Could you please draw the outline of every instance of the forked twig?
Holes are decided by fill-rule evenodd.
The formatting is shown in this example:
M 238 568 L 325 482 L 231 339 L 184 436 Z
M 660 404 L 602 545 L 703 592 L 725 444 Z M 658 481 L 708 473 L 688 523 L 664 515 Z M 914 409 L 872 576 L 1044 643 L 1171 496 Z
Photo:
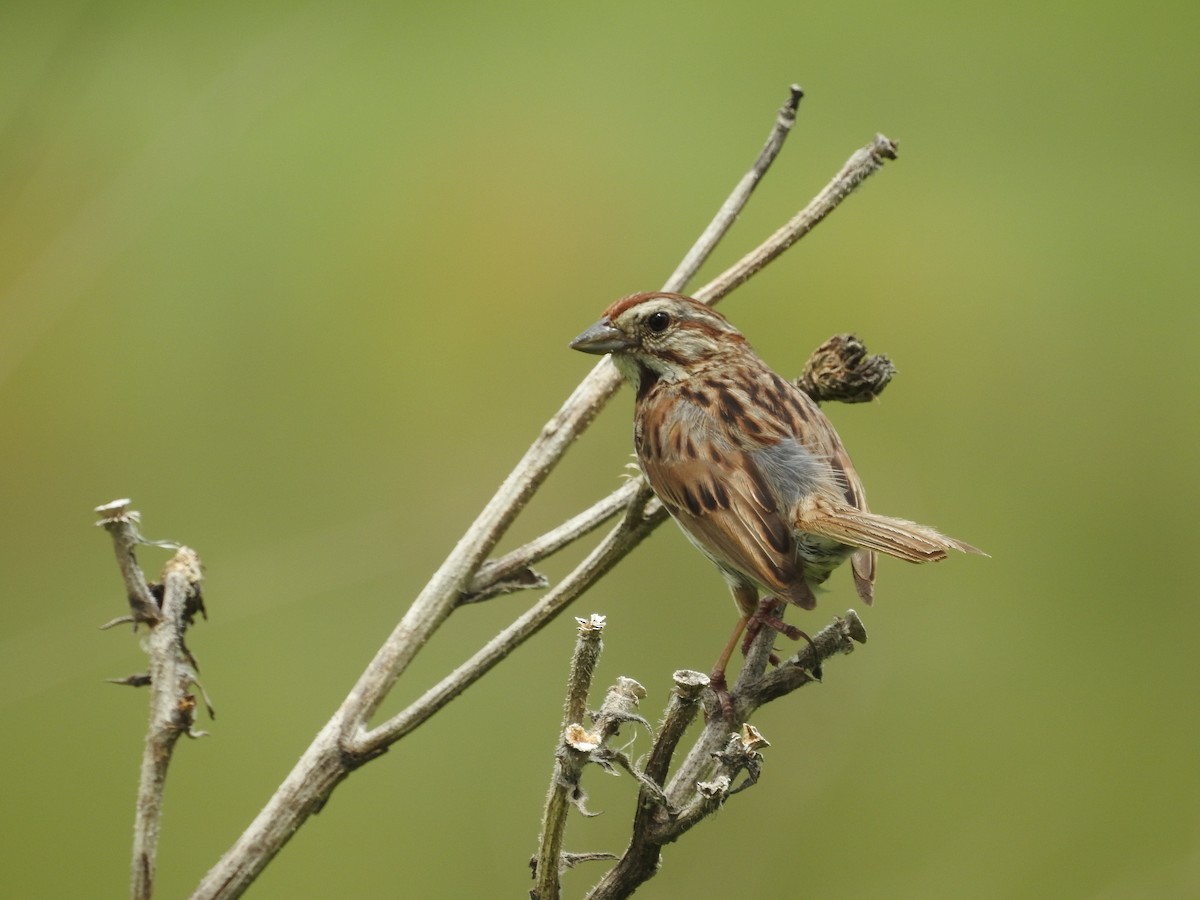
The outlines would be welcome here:
M 804 208 L 756 248 L 716 278 L 693 294 L 696 299 L 712 304 L 748 280 L 810 231 L 871 175 L 878 171 L 886 161 L 897 159 L 899 144 L 878 133 L 871 142 L 854 153 L 820 193 Z
M 133 615 L 122 619 L 147 624 L 151 630 L 145 644 L 150 663 L 147 674 L 116 680 L 120 683 L 151 688 L 150 714 L 138 787 L 131 872 L 132 896 L 137 900 L 147 900 L 153 893 L 159 832 L 166 778 L 176 742 L 181 736 L 200 737 L 204 733 L 194 731 L 196 701 L 190 690 L 196 679 L 195 664 L 182 639 L 195 611 L 203 609 L 200 599 L 201 564 L 198 555 L 188 547 L 179 547 L 162 572 L 160 607 L 137 562 L 134 549 L 140 544 L 150 544 L 137 531 L 138 516 L 125 499 L 96 508 L 104 517 L 98 523 L 110 533 L 126 585 Z
M 193 897 L 238 897 L 349 771 L 382 752 L 456 696 L 563 609 L 667 517 L 641 483 L 623 487 L 555 529 L 496 562 L 484 565 L 488 555 L 579 434 L 588 426 L 619 385 L 619 377 L 608 359 L 598 363 L 541 431 L 535 441 L 413 603 L 342 703 L 253 822 L 199 884 Z M 616 524 L 581 564 L 502 633 L 404 711 L 370 731 L 367 724 L 392 687 L 439 626 L 463 602 L 528 569 L 532 563 L 564 547 L 623 510 Z M 828 187 L 793 220 L 735 266 L 695 294 L 711 304 L 753 275 L 826 215 L 885 159 L 880 138 L 853 157 Z M 726 231 L 774 158 L 791 124 L 800 94 L 795 89 L 774 125 L 766 148 L 737 188 L 714 222 L 665 285 L 668 290 L 682 290 Z
M 755 189 L 778 155 L 795 122 L 798 105 L 804 94 L 800 86 L 792 84 L 788 101 L 779 110 L 775 123 L 758 157 L 722 205 L 710 223 L 668 279 L 664 291 L 680 291 L 689 282 L 734 223 Z
M 770 745 L 757 729 L 745 722 L 734 734 L 714 701 L 705 729 L 670 783 L 665 778 L 680 739 L 699 711 L 709 678 L 697 672 L 681 671 L 674 674 L 674 685 L 664 716 L 642 770 L 631 770 L 640 785 L 628 847 L 586 896 L 588 900 L 623 900 L 658 872 L 663 846 L 675 841 L 741 791 L 757 782 L 763 767 L 762 749 Z M 747 716 L 758 705 L 778 698 L 814 680 L 813 675 L 829 657 L 851 651 L 867 638 L 853 609 L 814 636 L 814 642 L 771 674 L 763 674 L 773 633 L 765 628 L 756 642 L 763 653 L 750 654 L 732 696 Z M 594 732 L 583 746 L 572 743 L 573 731 L 568 727 L 556 759 L 550 797 L 559 799 L 552 819 L 550 801 L 543 822 L 554 821 L 555 831 L 544 830 L 534 871 L 536 886 L 530 893 L 532 900 L 558 900 L 559 876 L 567 861 L 560 856 L 568 796 L 578 797 L 576 804 L 582 806 L 581 774 L 589 761 L 608 768 L 608 759 L 619 754 L 606 748 L 606 741 L 615 734 L 615 728 L 600 729 L 603 709 Z M 608 853 L 573 854 L 594 859 L 609 859 Z M 769 680 L 777 690 L 764 693 L 761 685 Z M 625 677 L 617 684 L 637 684 Z M 589 659 L 598 652 L 598 640 Z
M 488 644 L 410 706 L 356 742 L 358 749 L 376 748 L 402 737 L 472 684 L 512 650 L 555 617 L 578 595 L 668 517 L 659 503 L 650 500 L 644 521 L 623 521 L 596 551 L 605 550 L 599 565 L 585 562 Z M 784 227 L 727 271 L 696 292 L 695 296 L 713 304 L 773 259 L 826 216 L 843 198 L 878 168 L 884 159 L 894 158 L 896 144 L 878 135 L 874 141 L 854 154 L 824 190 Z M 649 491 L 640 475 L 589 508 L 502 559 L 482 566 L 471 584 L 471 592 L 483 592 L 492 584 L 568 545 L 601 524 L 629 498 Z M 862 347 L 851 334 L 834 337 L 817 349 L 805 373 L 818 361 L 827 370 L 831 345 L 840 353 L 858 353 Z M 892 370 L 886 358 L 868 357 L 872 377 L 885 383 Z M 849 402 L 852 398 L 846 392 L 823 395 L 813 390 L 814 399 L 836 399 Z M 868 395 L 862 384 L 856 384 L 859 399 Z M 605 358 L 592 373 L 611 363 Z M 623 540 L 614 541 L 619 532 Z

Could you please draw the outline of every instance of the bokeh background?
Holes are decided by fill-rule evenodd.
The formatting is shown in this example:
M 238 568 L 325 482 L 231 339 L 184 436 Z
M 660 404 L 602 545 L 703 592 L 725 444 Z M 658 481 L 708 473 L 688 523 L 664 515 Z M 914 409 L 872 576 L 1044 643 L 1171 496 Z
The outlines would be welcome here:
M 765 780 L 668 852 L 646 898 L 798 894 L 832 897 L 1187 897 L 1200 895 L 1195 526 L 1197 271 L 1198 8 L 1179 3 L 847 4 L 209 3 L 54 2 L 0 5 L 0 695 L 4 894 L 15 897 L 122 896 L 147 695 L 102 683 L 144 666 L 135 637 L 95 629 L 126 604 L 106 535 L 92 527 L 92 506 L 130 495 L 150 536 L 188 542 L 205 558 L 210 619 L 191 638 L 219 713 L 207 740 L 181 744 L 169 780 L 159 895 L 183 897 L 251 819 L 537 430 L 593 362 L 565 347 L 616 296 L 659 286 L 756 153 L 793 80 L 809 93 L 783 156 L 705 274 L 713 275 L 785 220 L 876 130 L 901 141 L 901 155 L 814 233 L 722 307 L 778 369 L 795 374 L 819 340 L 850 329 L 895 359 L 901 374 L 877 404 L 831 409 L 879 510 L 934 523 L 992 553 L 920 569 L 885 560 L 866 647 L 828 666 L 825 683 L 764 711 Z M 523 896 L 551 763 L 573 623 L 563 617 L 414 735 L 345 783 L 253 888 L 253 897 Z M 626 673 L 648 686 L 647 715 L 658 716 L 674 668 L 709 668 L 733 620 L 723 583 L 672 527 L 663 528 L 572 611 L 610 616 L 599 685 Z M 630 396 L 624 392 L 574 450 L 508 541 L 529 537 L 615 487 L 629 453 Z M 517 595 L 457 614 L 397 689 L 390 711 L 454 666 L 533 599 Z M 594 773 L 588 783 L 599 819 L 571 823 L 570 850 L 621 850 L 635 784 Z M 854 602 L 843 572 L 806 623 L 815 628 Z M 567 895 L 578 896 L 601 872 L 600 864 L 567 875 Z

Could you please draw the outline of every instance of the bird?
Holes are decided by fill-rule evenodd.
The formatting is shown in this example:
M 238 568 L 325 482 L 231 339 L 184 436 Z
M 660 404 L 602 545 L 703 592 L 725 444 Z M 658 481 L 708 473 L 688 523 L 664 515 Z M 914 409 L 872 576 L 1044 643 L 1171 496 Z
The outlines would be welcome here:
M 629 295 L 611 304 L 597 321 L 569 343 L 572 349 L 595 355 L 609 354 L 618 371 L 635 390 L 634 445 L 638 464 L 650 487 L 688 539 L 722 572 L 740 616 L 709 681 L 728 719 L 733 717 L 724 670 L 748 626 L 767 624 L 795 639 L 809 636 L 771 614 L 776 597 L 807 610 L 816 606 L 815 589 L 848 559 L 857 593 L 866 604 L 873 603 L 877 552 L 914 563 L 939 562 L 952 550 L 982 554 L 982 550 L 913 521 L 871 513 L 860 478 L 834 426 L 811 397 L 767 366 L 733 324 L 713 308 L 677 292 L 648 292 Z

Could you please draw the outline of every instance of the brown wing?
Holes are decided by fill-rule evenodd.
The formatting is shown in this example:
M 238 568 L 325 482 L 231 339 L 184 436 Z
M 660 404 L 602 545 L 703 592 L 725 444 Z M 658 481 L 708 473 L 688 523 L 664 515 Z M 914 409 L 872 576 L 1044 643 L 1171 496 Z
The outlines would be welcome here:
M 658 439 L 639 445 L 639 460 L 651 487 L 695 543 L 717 563 L 776 594 L 809 609 L 816 603 L 798 568 L 791 527 L 753 459 L 747 453 L 730 448 L 724 441 L 714 438 L 697 454 L 656 452 L 661 445 Z M 665 441 L 673 440 L 673 428 L 668 424 L 656 435 Z

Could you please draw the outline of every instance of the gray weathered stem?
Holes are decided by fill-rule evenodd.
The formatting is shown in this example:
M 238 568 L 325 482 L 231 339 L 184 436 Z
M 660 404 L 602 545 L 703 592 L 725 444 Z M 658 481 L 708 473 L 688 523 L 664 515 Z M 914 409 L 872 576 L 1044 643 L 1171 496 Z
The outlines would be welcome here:
M 98 507 L 94 510 L 104 517 L 95 524 L 105 528 L 111 536 L 118 565 L 125 583 L 131 616 L 113 621 L 105 627 L 124 621 L 154 625 L 163 618 L 150 592 L 144 575 L 136 559 L 136 547 L 145 542 L 137 529 L 140 514 L 128 509 L 129 499 L 121 499 Z
M 661 789 L 665 782 L 667 771 L 678 743 L 701 707 L 700 696 L 709 683 L 709 678 L 703 674 L 684 670 L 674 673 L 675 684 L 660 728 L 645 766 L 644 776 L 660 789 L 656 794 L 644 784 L 639 790 L 630 843 L 613 868 L 589 893 L 589 900 L 603 898 L 609 891 L 611 896 L 625 896 L 619 892 L 629 886 L 631 891 L 657 872 L 662 843 L 653 840 L 653 834 L 672 816 L 663 800 Z
M 711 304 L 742 284 L 776 258 L 816 226 L 851 193 L 887 161 L 897 159 L 898 143 L 878 133 L 873 141 L 854 153 L 829 183 L 809 204 L 753 251 L 692 295 L 697 299 Z
M 789 98 L 778 112 L 776 121 L 757 159 L 736 186 L 707 227 L 668 280 L 664 290 L 678 291 L 686 285 L 734 223 L 755 189 L 778 155 L 795 122 L 796 112 L 804 91 L 797 85 L 791 85 Z
M 641 487 L 639 480 L 630 478 L 624 485 L 590 507 L 548 532 L 497 560 L 490 561 L 479 568 L 467 591 L 468 599 L 513 576 L 537 562 L 550 556 L 594 530 L 627 506 Z
M 594 616 L 586 620 L 580 619 L 576 644 L 571 663 L 559 745 L 555 759 L 555 769 L 548 792 L 542 820 L 541 836 L 535 871 L 535 887 L 531 895 L 536 900 L 557 900 L 560 896 L 560 861 L 563 835 L 572 794 L 586 759 L 586 754 L 572 746 L 567 737 L 568 728 L 582 726 L 585 717 L 587 698 L 602 648 L 603 617 Z
M 355 753 L 370 753 L 380 751 L 416 728 L 490 670 L 518 646 L 546 625 L 626 555 L 667 518 L 666 510 L 647 492 L 630 505 L 626 515 L 576 568 L 529 609 L 455 670 L 401 712 L 371 731 L 363 733 L 350 745 Z
M 119 500 L 95 509 L 105 517 L 96 523 L 109 531 L 133 615 L 120 619 L 148 625 L 150 633 L 144 644 L 148 657 L 148 673 L 119 680 L 118 684 L 150 685 L 149 718 L 138 785 L 131 867 L 131 896 L 137 900 L 147 900 L 152 896 L 156 870 L 157 848 L 167 773 L 179 736 L 192 733 L 196 701 L 189 690 L 196 677 L 182 639 L 188 620 L 188 603 L 198 589 L 201 573 L 200 559 L 192 549 L 180 546 L 163 570 L 161 607 L 156 603 L 136 557 L 136 546 L 149 543 L 138 532 L 139 513 L 128 508 L 129 500 Z
M 185 626 L 185 607 L 189 594 L 200 578 L 200 562 L 194 551 L 182 546 L 164 570 L 161 618 L 153 627 L 147 642 L 151 696 L 150 715 L 141 768 L 135 820 L 132 867 L 133 897 L 137 900 L 148 900 L 153 894 L 157 846 L 166 778 L 174 747 L 180 736 L 190 733 L 194 718 L 195 699 L 188 693 L 193 674 L 182 645 L 182 637 Z

